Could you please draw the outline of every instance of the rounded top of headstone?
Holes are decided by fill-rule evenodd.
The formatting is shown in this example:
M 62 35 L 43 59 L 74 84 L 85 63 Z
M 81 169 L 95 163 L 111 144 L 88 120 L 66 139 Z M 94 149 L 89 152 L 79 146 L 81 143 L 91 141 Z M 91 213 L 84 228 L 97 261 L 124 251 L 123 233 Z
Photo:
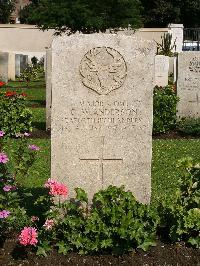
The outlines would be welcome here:
M 147 52 L 154 49 L 156 54 L 156 45 L 154 41 L 148 40 L 147 40 L 130 35 L 131 36 L 120 34 L 103 33 L 83 34 L 77 34 L 79 33 L 71 35 L 70 36 L 66 35 L 59 36 L 53 39 L 52 44 L 52 48 L 54 51 L 58 51 L 62 48 L 63 49 L 64 47 L 69 48 L 70 45 L 77 45 L 78 40 L 84 43 L 84 41 L 89 42 L 90 42 L 92 46 L 94 42 L 95 44 L 97 39 L 98 39 L 99 45 L 100 47 L 102 42 L 102 46 L 104 46 L 106 41 L 108 42 L 113 41 L 114 45 L 119 45 L 123 42 L 126 42 L 127 44 L 131 43 L 129 42 L 134 43 L 136 47 L 142 47 L 143 51 L 146 55 Z

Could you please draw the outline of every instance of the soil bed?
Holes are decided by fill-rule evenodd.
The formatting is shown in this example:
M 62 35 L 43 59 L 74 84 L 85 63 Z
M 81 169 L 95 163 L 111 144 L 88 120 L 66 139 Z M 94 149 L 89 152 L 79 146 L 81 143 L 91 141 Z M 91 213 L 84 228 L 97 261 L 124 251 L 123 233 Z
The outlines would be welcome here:
M 50 139 L 51 135 L 50 131 L 40 130 L 33 130 L 35 131 L 31 132 L 31 139 L 39 139 L 37 138 L 46 139 Z
M 153 139 L 200 139 L 200 136 L 187 135 L 177 131 L 170 131 L 170 132 L 154 135 L 153 134 Z
M 164 244 L 160 242 L 157 246 L 152 248 L 147 252 L 139 251 L 121 256 L 121 257 L 109 255 L 98 255 L 90 256 L 92 255 L 85 256 L 79 255 L 75 253 L 72 253 L 66 256 L 60 255 L 55 251 L 51 252 L 47 257 L 38 257 L 33 253 L 26 249 L 18 247 L 16 247 L 16 241 L 14 240 L 7 239 L 0 249 L 0 265 L 3 266 L 15 265 L 22 266 L 28 265 L 55 266 L 65 265 L 68 266 L 80 266 L 84 265 L 89 266 L 104 266 L 111 265 L 116 266 L 120 265 L 127 266 L 190 266 L 196 266 L 200 265 L 200 250 L 195 249 L 178 244 L 174 245 Z

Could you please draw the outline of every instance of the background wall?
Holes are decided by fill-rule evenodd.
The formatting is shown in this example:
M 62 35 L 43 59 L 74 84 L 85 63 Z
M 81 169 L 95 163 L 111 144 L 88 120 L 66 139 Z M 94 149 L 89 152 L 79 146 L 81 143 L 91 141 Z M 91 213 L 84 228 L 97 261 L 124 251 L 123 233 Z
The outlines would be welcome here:
M 55 30 L 43 31 L 39 30 L 36 26 L 20 24 L 0 24 L 0 51 L 8 51 L 20 53 L 31 52 L 36 52 L 41 53 L 45 52 L 45 47 L 50 47 L 52 41 L 54 37 L 53 34 Z M 155 40 L 159 42 L 162 35 L 166 32 L 168 32 L 168 28 L 163 29 L 145 28 L 135 31 L 127 30 L 125 34 L 136 35 L 137 37 L 151 40 Z
M 144 39 L 148 40 L 152 40 L 157 42 L 160 43 L 161 41 L 161 36 L 165 35 L 164 34 L 164 33 L 168 33 L 169 29 L 167 28 L 143 28 L 136 31 L 135 36 L 137 36 Z
M 54 37 L 53 35 L 54 31 L 55 30 L 51 30 L 43 32 L 36 27 L 31 25 L 15 24 L 0 24 L 0 50 L 3 51 L 22 53 L 27 52 L 45 52 L 45 47 L 49 47 Z

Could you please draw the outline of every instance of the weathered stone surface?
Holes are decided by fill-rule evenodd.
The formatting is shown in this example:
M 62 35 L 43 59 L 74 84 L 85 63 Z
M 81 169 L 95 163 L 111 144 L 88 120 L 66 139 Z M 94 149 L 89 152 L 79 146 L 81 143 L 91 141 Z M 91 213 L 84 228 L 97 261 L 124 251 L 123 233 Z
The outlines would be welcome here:
M 7 83 L 8 81 L 8 60 L 9 54 L 6 52 L 0 52 L 0 81 L 2 81 Z
M 52 53 L 51 49 L 47 49 L 46 52 L 45 68 L 46 68 L 45 74 L 46 82 L 46 130 L 49 130 L 51 127 L 51 112 L 52 92 L 52 57 Z
M 200 53 L 198 52 L 184 52 L 179 54 L 178 59 L 178 75 L 177 90 L 177 94 L 180 99 L 180 101 L 178 104 L 178 116 L 183 117 L 200 117 Z
M 97 191 L 110 185 L 125 185 L 126 189 L 132 191 L 138 200 L 144 203 L 150 202 L 151 190 L 151 173 L 153 98 L 154 76 L 154 64 L 155 46 L 153 42 L 138 40 L 130 36 L 120 36 L 109 34 L 93 34 L 91 35 L 84 35 L 60 37 L 53 41 L 52 48 L 52 90 L 51 161 L 51 176 L 67 184 L 70 191 L 70 197 L 74 197 L 74 188 L 81 187 L 87 191 L 90 199 Z
M 15 57 L 15 73 L 18 78 L 20 75 L 20 57 L 23 55 L 19 54 L 16 54 Z
M 20 73 L 22 73 L 27 66 L 28 64 L 28 55 L 20 55 Z
M 177 56 L 173 58 L 175 59 L 172 61 L 174 61 L 173 74 L 173 82 L 176 83 L 177 81 L 177 70 L 178 62 L 177 64 L 178 59 Z
M 178 52 L 178 53 L 182 52 L 183 42 L 183 31 L 184 27 L 183 24 L 170 24 L 168 25 L 169 29 L 169 33 L 172 34 L 172 43 L 173 45 L 175 40 L 175 46 L 173 50 L 173 52 Z
M 169 65 L 169 57 L 162 55 L 156 55 L 155 58 L 155 85 L 159 86 L 163 86 L 163 87 L 168 85 L 168 81 Z
M 15 54 L 13 53 L 9 53 L 8 66 L 8 80 L 16 81 L 15 80 Z

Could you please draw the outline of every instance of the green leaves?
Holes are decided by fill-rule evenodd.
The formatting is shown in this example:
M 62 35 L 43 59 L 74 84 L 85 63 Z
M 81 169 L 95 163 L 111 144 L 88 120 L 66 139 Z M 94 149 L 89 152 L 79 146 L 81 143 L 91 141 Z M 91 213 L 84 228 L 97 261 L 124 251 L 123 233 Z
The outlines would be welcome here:
M 32 127 L 31 128 L 32 118 L 32 112 L 25 106 L 25 102 L 24 97 L 23 97 L 19 95 L 7 96 L 2 94 L 1 96 L 0 94 L 0 111 L 1 109 L 0 116 L 0 121 L 1 129 L 5 132 L 7 136 L 14 136 L 18 133 L 27 132 L 31 131 Z
M 197 247 L 195 248 L 199 248 L 200 246 L 200 236 L 195 237 L 197 238 L 191 237 L 189 238 L 188 243 L 192 244 L 190 245 Z
M 191 158 L 184 158 L 178 162 L 178 166 L 182 169 L 182 175 L 179 181 L 179 187 L 176 192 L 176 201 L 168 206 L 162 206 L 160 215 L 162 219 L 162 224 L 169 235 L 172 241 L 176 241 L 183 240 L 187 242 L 196 247 L 200 247 L 199 237 L 200 227 L 200 172 L 199 165 L 194 162 Z
M 119 188 L 114 186 L 109 186 L 106 190 L 102 190 L 95 194 L 93 200 L 93 204 L 89 207 L 87 196 L 84 190 L 79 188 L 75 189 L 76 193 L 76 199 L 61 203 L 60 205 L 54 206 L 53 211 L 49 213 L 47 218 L 52 218 L 52 213 L 53 212 L 58 213 L 54 218 L 56 227 L 49 232 L 43 230 L 43 234 L 41 240 L 51 239 L 51 243 L 58 248 L 58 253 L 66 254 L 69 250 L 74 251 L 78 251 L 79 254 L 84 254 L 102 252 L 109 252 L 117 254 L 121 254 L 140 247 L 146 250 L 149 246 L 153 245 L 156 237 L 156 230 L 159 220 L 156 210 L 152 209 L 147 205 L 144 205 L 137 202 L 131 192 L 125 192 L 123 186 Z M 40 253 L 44 252 L 42 249 Z
M 12 13 L 15 8 L 15 1 L 13 0 L 9 1 L 1 1 L 0 8 L 0 23 L 9 23 L 11 13 Z
M 85 202 L 88 203 L 88 199 L 87 194 L 84 190 L 80 188 L 77 188 L 75 189 L 76 193 L 76 199 L 81 202 Z
M 186 135 L 199 136 L 200 136 L 200 118 L 183 118 L 178 122 L 177 126 L 177 130 L 182 133 Z
M 67 244 L 63 241 L 61 241 L 56 244 L 56 245 L 58 248 L 58 253 L 60 254 L 67 255 L 67 254 L 70 250 L 70 249 Z
M 142 19 L 140 14 L 141 4 L 139 0 L 98 0 L 94 1 L 88 0 L 67 0 L 69 1 L 61 0 L 41 0 L 36 4 L 32 4 L 24 9 L 21 13 L 22 22 L 26 22 L 36 23 L 40 28 L 44 29 L 55 28 L 59 34 L 67 30 L 69 34 L 78 31 L 85 33 L 90 33 L 103 31 L 104 33 L 107 29 L 126 28 L 131 27 L 135 29 L 142 26 Z
M 47 257 L 47 252 L 51 251 L 51 249 L 50 242 L 48 241 L 44 241 L 38 246 L 37 250 L 36 255 L 41 256 Z
M 176 39 L 173 43 L 172 40 L 172 34 L 168 33 L 164 34 L 165 35 L 161 36 L 161 44 L 157 42 L 156 41 L 157 45 L 157 54 L 160 55 L 170 56 L 174 56 L 173 49 L 175 48 L 176 50 Z
M 175 128 L 176 124 L 176 110 L 177 104 L 179 100 L 171 86 L 167 86 L 164 88 L 155 86 L 154 90 L 153 109 L 153 133 L 156 134 L 160 133 L 164 133 Z
M 139 249 L 140 247 L 143 251 L 147 251 L 151 246 L 156 246 L 156 242 L 152 240 L 153 241 L 147 241 L 143 243 L 143 244 L 138 247 Z
M 20 75 L 19 80 L 25 81 L 28 89 L 30 81 L 36 80 L 41 71 L 41 70 L 40 66 L 38 69 L 37 65 L 28 65 L 23 71 Z

